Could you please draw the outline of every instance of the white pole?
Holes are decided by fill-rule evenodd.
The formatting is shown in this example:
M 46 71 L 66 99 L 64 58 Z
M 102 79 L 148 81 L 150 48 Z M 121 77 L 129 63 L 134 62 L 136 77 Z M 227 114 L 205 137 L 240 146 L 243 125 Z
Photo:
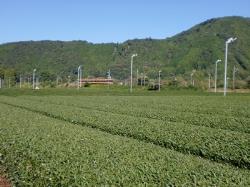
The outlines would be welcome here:
M 82 85 L 82 69 L 80 67 L 80 81 L 79 85 L 80 83 L 80 89 Z
M 82 65 L 81 64 L 78 68 L 78 76 L 77 83 L 78 81 L 77 86 L 78 90 L 81 86 L 81 82 L 82 72 L 81 67 L 82 69 Z
M 161 86 L 161 70 L 159 70 L 158 83 L 158 89 L 160 92 Z
M 226 96 L 227 88 L 227 60 L 228 46 L 228 42 L 226 42 L 225 55 L 225 65 L 224 80 L 224 96 Z
M 132 94 L 132 77 L 133 63 L 133 54 L 131 57 L 131 71 L 130 84 L 130 91 Z
M 0 77 L 0 90 L 2 87 L 2 79 Z
M 33 89 L 35 89 L 35 75 L 36 69 L 34 69 L 33 72 Z
M 191 74 L 191 82 L 192 86 L 194 86 L 194 82 L 193 75 L 195 74 L 196 70 L 193 70 Z
M 191 73 L 191 85 L 193 85 L 193 73 Z
M 228 44 L 231 43 L 237 39 L 238 38 L 230 38 L 226 41 L 225 54 L 225 65 L 224 80 L 224 96 L 226 96 L 227 88 L 227 63 L 228 49 Z
M 132 94 L 132 89 L 133 79 L 132 81 L 133 77 L 133 72 L 132 74 L 133 70 L 133 58 L 137 56 L 137 54 L 133 54 L 131 57 L 131 75 L 130 80 L 131 78 L 130 83 L 130 91 Z
M 219 59 L 215 62 L 215 81 L 214 85 L 215 85 L 214 91 L 216 94 L 217 90 L 217 64 L 222 61 Z

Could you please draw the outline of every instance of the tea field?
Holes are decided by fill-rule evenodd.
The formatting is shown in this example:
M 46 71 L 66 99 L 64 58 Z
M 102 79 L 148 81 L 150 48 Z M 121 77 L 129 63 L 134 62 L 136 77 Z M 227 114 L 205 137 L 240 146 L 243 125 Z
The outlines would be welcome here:
M 137 96 L 60 96 L 52 95 L 36 96 L 26 95 L 13 97 L 1 95 L 0 100 L 0 168 L 7 174 L 13 185 L 20 186 L 95 186 L 104 185 L 127 186 L 141 185 L 172 186 L 250 186 L 250 96 L 242 95 L 224 97 L 220 96 Z

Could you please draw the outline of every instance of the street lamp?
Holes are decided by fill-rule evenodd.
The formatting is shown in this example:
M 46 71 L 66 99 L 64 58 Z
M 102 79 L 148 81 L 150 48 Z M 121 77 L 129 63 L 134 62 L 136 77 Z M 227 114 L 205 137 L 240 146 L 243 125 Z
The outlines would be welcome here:
M 219 59 L 215 62 L 215 80 L 214 85 L 215 85 L 214 90 L 215 94 L 217 91 L 217 64 L 222 61 Z
M 82 74 L 82 66 L 81 64 L 78 68 L 78 90 L 81 86 L 81 82 Z
M 160 91 L 161 86 L 160 82 L 161 84 L 161 70 L 159 70 L 158 79 L 158 91 Z
M 35 77 L 36 69 L 33 69 L 33 89 L 35 89 Z
M 227 63 L 228 49 L 228 44 L 229 44 L 235 41 L 236 40 L 238 39 L 236 38 L 232 38 L 232 37 L 228 39 L 225 44 L 225 66 L 224 81 L 224 96 L 226 96 L 227 88 Z
M 130 83 L 130 91 L 132 94 L 132 87 L 133 79 L 132 81 L 133 77 L 133 73 L 132 75 L 133 69 L 133 58 L 137 56 L 137 54 L 133 54 L 131 57 L 131 75 L 130 80 L 131 78 Z

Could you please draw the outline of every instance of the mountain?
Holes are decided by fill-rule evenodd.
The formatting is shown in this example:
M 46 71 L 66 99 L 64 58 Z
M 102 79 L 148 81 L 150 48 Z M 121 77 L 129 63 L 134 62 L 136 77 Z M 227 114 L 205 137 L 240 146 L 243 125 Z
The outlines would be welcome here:
M 73 76 L 78 65 L 83 65 L 84 76 L 105 76 L 107 71 L 110 69 L 113 77 L 120 79 L 128 78 L 130 70 L 130 58 L 132 53 L 138 53 L 138 57 L 134 58 L 134 70 L 138 69 L 140 74 L 144 71 L 148 76 L 155 78 L 158 72 L 161 68 L 163 78 L 167 78 L 172 75 L 181 75 L 188 80 L 193 69 L 197 71 L 201 77 L 205 77 L 209 73 L 214 73 L 214 64 L 217 59 L 224 59 L 225 41 L 230 37 L 238 37 L 237 41 L 229 45 L 229 55 L 228 59 L 229 67 L 228 72 L 231 77 L 233 65 L 236 65 L 240 71 L 237 74 L 238 78 L 245 79 L 250 75 L 250 18 L 238 17 L 224 17 L 222 18 L 211 19 L 197 25 L 188 30 L 169 38 L 158 40 L 149 38 L 129 40 L 123 43 L 109 43 L 95 44 L 84 41 L 72 41 L 68 42 L 58 41 L 32 41 L 9 43 L 0 45 L 0 76 L 4 69 L 12 70 L 16 74 L 31 74 L 33 69 L 36 68 L 38 73 L 46 72 L 51 75 L 58 75 L 64 77 Z M 219 76 L 223 76 L 223 70 L 224 66 L 222 62 L 218 67 Z

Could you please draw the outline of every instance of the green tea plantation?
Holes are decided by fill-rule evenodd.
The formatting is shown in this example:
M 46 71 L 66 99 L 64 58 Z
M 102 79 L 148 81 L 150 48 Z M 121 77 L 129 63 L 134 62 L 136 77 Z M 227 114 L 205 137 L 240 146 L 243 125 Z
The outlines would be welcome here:
M 246 94 L 224 97 L 216 95 L 172 96 L 82 96 L 79 95 L 69 96 L 46 95 L 42 96 L 0 96 L 0 169 L 6 176 L 13 186 L 101 186 L 105 185 L 120 186 L 136 186 L 140 185 L 151 186 L 250 186 L 250 96 Z

